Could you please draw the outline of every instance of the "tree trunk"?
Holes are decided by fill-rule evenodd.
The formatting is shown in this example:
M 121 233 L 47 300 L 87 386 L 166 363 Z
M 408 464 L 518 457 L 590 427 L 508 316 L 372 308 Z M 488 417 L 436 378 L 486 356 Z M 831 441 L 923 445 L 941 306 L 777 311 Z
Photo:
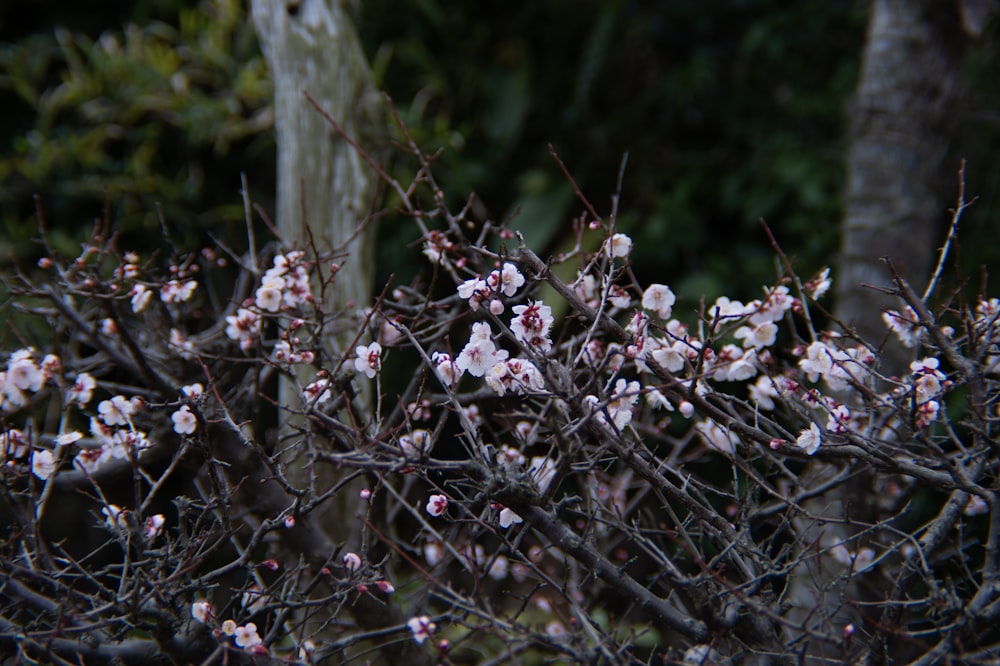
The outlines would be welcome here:
M 370 303 L 372 297 L 374 241 L 369 210 L 375 193 L 376 174 L 359 154 L 305 97 L 304 90 L 332 117 L 348 136 L 362 144 L 379 134 L 380 101 L 373 87 L 358 35 L 343 1 L 334 0 L 252 0 L 253 16 L 275 87 L 275 119 L 277 135 L 277 225 L 284 250 L 297 247 L 329 257 L 340 265 L 333 288 L 314 294 L 327 318 L 324 336 L 325 351 L 335 358 L 344 353 L 360 328 L 355 316 L 331 322 L 329 316 L 334 313 L 350 314 Z M 360 547 L 359 495 L 362 479 L 343 485 L 343 473 L 328 467 L 313 469 L 305 421 L 282 412 L 279 447 L 287 452 L 284 462 L 286 478 L 299 488 L 311 488 L 316 495 L 340 484 L 339 492 L 307 516 L 308 529 L 320 531 L 316 539 L 331 545 L 330 558 L 338 547 L 350 552 Z M 370 629 L 403 624 L 405 619 L 397 605 L 362 594 L 349 606 L 359 627 Z M 383 663 L 406 662 L 415 666 L 429 663 L 428 655 L 413 641 L 390 641 L 379 648 Z M 284 377 L 279 390 L 279 402 L 294 409 L 303 403 L 299 387 L 313 379 L 314 370 L 304 367 L 297 381 Z M 338 636 L 319 614 L 304 620 L 308 634 L 320 643 Z M 366 377 L 356 386 L 364 404 L 371 391 Z M 371 657 L 368 644 L 354 648 Z
M 377 116 L 378 102 L 356 31 L 344 7 L 335 0 L 253 0 L 253 15 L 274 82 L 277 138 L 277 225 L 284 247 L 296 246 L 308 250 L 311 242 L 321 256 L 339 255 L 335 260 L 341 266 L 332 289 L 327 288 L 322 301 L 323 313 L 352 312 L 371 301 L 373 274 L 373 229 L 365 227 L 375 188 L 375 174 L 358 153 L 305 98 L 304 90 L 354 139 L 373 133 L 373 121 Z M 326 503 L 314 517 L 334 544 L 349 543 L 356 507 L 341 505 L 358 499 L 347 487 L 336 501 Z M 287 464 L 288 478 L 301 487 L 309 485 L 310 459 L 304 443 L 292 447 Z M 324 331 L 333 357 L 342 354 L 359 329 L 352 317 L 347 324 L 338 321 Z M 296 407 L 302 400 L 294 381 L 284 381 L 280 389 L 280 404 Z M 281 430 L 284 439 L 298 423 L 286 419 Z M 320 478 L 321 492 L 336 480 Z M 307 368 L 299 383 L 312 381 Z
M 372 133 L 372 120 L 378 117 L 378 101 L 356 31 L 345 9 L 335 0 L 253 0 L 253 16 L 274 81 L 278 155 L 277 222 L 284 244 L 307 245 L 307 226 L 319 252 L 346 252 L 330 303 L 323 303 L 326 309 L 364 306 L 372 294 L 373 237 L 369 230 L 356 234 L 367 218 L 375 188 L 375 175 L 356 150 L 340 137 L 304 97 L 305 90 L 337 121 L 349 136 L 361 140 Z
M 954 183 L 944 170 L 953 124 L 961 99 L 960 54 L 964 38 L 956 4 L 930 0 L 875 0 L 872 7 L 859 80 L 850 113 L 849 143 L 841 260 L 837 284 L 836 317 L 853 326 L 864 339 L 879 340 L 887 334 L 880 312 L 901 307 L 898 300 L 859 285 L 889 285 L 888 273 L 880 258 L 889 257 L 916 288 L 922 289 L 929 275 L 935 244 L 947 216 L 939 194 Z M 888 341 L 888 371 L 895 373 L 905 370 L 908 352 L 894 340 Z
M 887 256 L 914 286 L 921 290 L 929 277 L 939 231 L 948 219 L 941 195 L 951 183 L 944 159 L 948 152 L 954 119 L 961 102 L 960 59 L 963 36 L 956 4 L 931 0 L 873 0 L 858 85 L 850 109 L 842 246 L 837 285 L 836 317 L 856 331 L 862 340 L 879 341 L 888 335 L 881 314 L 887 309 L 901 309 L 901 300 L 860 285 L 890 286 L 890 274 L 880 258 Z M 856 500 L 876 495 L 871 476 L 860 472 L 851 482 L 803 503 L 804 512 L 795 520 L 801 544 L 816 544 L 826 551 L 804 559 L 791 575 L 786 593 L 791 609 L 788 617 L 797 625 L 835 636 L 848 624 L 863 625 L 865 618 L 854 602 L 871 601 L 879 592 L 870 586 L 874 576 L 868 573 L 841 586 L 833 578 L 844 570 L 831 557 L 829 547 L 842 542 L 853 552 L 868 544 L 853 539 L 862 525 L 879 522 L 877 508 Z M 880 356 L 880 371 L 889 375 L 905 373 L 913 352 L 889 337 Z M 812 642 L 807 649 L 811 661 L 846 658 L 839 647 Z M 838 474 L 841 468 L 828 463 L 814 465 L 810 476 L 817 484 Z

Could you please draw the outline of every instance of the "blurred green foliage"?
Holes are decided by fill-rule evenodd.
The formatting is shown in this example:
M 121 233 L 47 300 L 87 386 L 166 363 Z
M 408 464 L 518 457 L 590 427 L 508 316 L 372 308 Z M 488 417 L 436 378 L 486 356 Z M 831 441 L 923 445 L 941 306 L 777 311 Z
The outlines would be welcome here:
M 635 268 L 641 280 L 666 281 L 690 304 L 704 294 L 750 298 L 775 274 L 774 255 L 758 225 L 764 217 L 806 274 L 836 259 L 844 154 L 845 109 L 856 80 L 866 18 L 867 2 L 785 3 L 778 0 L 721 0 L 715 4 L 637 0 L 554 0 L 510 6 L 447 0 L 369 0 L 361 5 L 361 30 L 377 85 L 387 90 L 418 143 L 437 156 L 438 177 L 458 203 L 474 190 L 482 201 L 481 214 L 497 219 L 513 215 L 533 247 L 547 253 L 563 248 L 583 207 L 547 150 L 550 142 L 599 212 L 609 213 L 623 157 L 627 153 L 618 226 L 636 239 Z M 159 218 L 192 236 L 209 229 L 236 243 L 243 232 L 239 173 L 248 173 L 252 195 L 269 209 L 275 180 L 269 82 L 245 3 L 234 0 L 109 2 L 98 10 L 59 0 L 47 0 L 31 17 L 0 8 L 0 91 L 7 103 L 0 105 L 0 256 L 31 256 L 36 227 L 32 194 L 40 194 L 57 239 L 67 246 L 102 213 L 106 194 L 113 222 L 140 244 L 159 238 Z M 966 216 L 975 237 L 991 237 L 1000 167 L 994 166 L 1000 100 L 996 29 L 991 29 L 968 57 L 973 102 L 951 162 L 969 156 L 970 192 L 984 197 Z M 422 258 L 408 246 L 417 233 L 407 220 L 383 220 L 379 265 L 407 275 L 423 268 Z M 989 259 L 991 243 L 971 243 L 966 267 Z M 403 158 L 394 165 L 401 181 L 413 167 Z
M 161 220 L 191 243 L 197 232 L 236 222 L 242 230 L 243 210 L 239 195 L 241 171 L 249 173 L 256 192 L 273 192 L 274 151 L 269 77 L 243 4 L 237 0 L 212 0 L 192 7 L 166 1 L 138 3 L 134 20 L 117 26 L 74 15 L 67 2 L 67 12 L 0 50 L 0 89 L 5 93 L 0 201 L 0 256 L 28 258 L 39 252 L 29 241 L 38 236 L 33 195 L 39 196 L 55 242 L 70 253 L 108 204 L 109 217 L 134 247 L 155 247 Z M 110 5 L 106 19 L 113 21 L 115 7 Z
M 445 148 L 438 163 L 457 193 L 475 190 L 498 218 L 520 211 L 515 222 L 535 245 L 554 250 L 569 235 L 571 220 L 583 210 L 545 147 L 551 142 L 598 211 L 608 213 L 623 154 L 628 152 L 618 227 L 634 235 L 636 270 L 647 277 L 671 282 L 682 296 L 696 299 L 703 293 L 749 296 L 774 275 L 773 254 L 758 224 L 765 217 L 808 272 L 830 262 L 836 251 L 842 177 L 844 108 L 855 82 L 866 17 L 864 3 L 784 3 L 771 0 L 727 0 L 717 3 L 568 0 L 495 6 L 448 0 L 370 0 L 364 5 L 366 36 L 380 84 L 391 92 L 423 145 Z

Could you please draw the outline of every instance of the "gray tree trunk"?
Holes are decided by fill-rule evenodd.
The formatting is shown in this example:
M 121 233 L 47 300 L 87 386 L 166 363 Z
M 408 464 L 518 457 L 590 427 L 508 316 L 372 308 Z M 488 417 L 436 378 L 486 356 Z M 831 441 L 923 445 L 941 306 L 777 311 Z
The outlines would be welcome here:
M 380 134 L 380 101 L 373 87 L 358 35 L 344 3 L 336 0 L 252 0 L 253 17 L 275 87 L 275 118 L 277 137 L 277 225 L 285 251 L 294 246 L 308 251 L 313 246 L 320 255 L 339 255 L 333 260 L 340 264 L 334 288 L 325 291 L 321 306 L 327 315 L 339 312 L 352 313 L 370 304 L 373 284 L 373 230 L 369 225 L 369 210 L 375 195 L 376 174 L 357 152 L 304 97 L 304 90 L 337 122 L 346 134 L 363 145 Z M 301 489 L 313 486 L 314 493 L 322 493 L 342 482 L 342 473 L 328 467 L 313 469 L 304 420 L 283 416 L 280 447 L 289 452 L 284 461 L 286 478 Z M 308 528 L 320 531 L 330 544 L 350 552 L 359 546 L 358 528 L 359 480 L 347 485 L 308 516 Z M 406 620 L 398 606 L 361 593 L 349 608 L 359 627 L 372 629 L 403 624 Z M 428 656 L 414 641 L 387 641 L 378 650 L 382 658 L 374 663 L 406 663 L 418 666 L 430 663 Z M 359 330 L 356 318 L 349 317 L 324 330 L 327 351 L 335 357 L 343 352 Z M 319 643 L 338 637 L 331 626 L 325 625 L 319 615 L 305 622 L 309 635 Z M 302 403 L 297 382 L 288 379 L 280 385 L 280 403 L 294 408 Z M 358 393 L 369 397 L 368 380 L 363 377 Z M 298 385 L 311 380 L 312 370 L 304 369 Z M 369 645 L 355 647 L 370 660 Z
M 348 135 L 362 142 L 372 134 L 372 120 L 378 117 L 379 104 L 355 27 L 342 4 L 334 0 L 253 0 L 253 16 L 274 81 L 278 155 L 277 222 L 284 244 L 306 247 L 308 226 L 319 252 L 348 252 L 342 263 L 328 309 L 366 306 L 372 293 L 373 234 L 358 232 L 367 218 L 375 187 L 375 175 L 356 150 L 338 135 L 302 94 L 305 90 L 338 122 Z
M 880 313 L 886 308 L 899 309 L 899 301 L 859 284 L 889 286 L 889 275 L 879 258 L 889 256 L 919 292 L 929 276 L 935 243 L 948 216 L 940 194 L 954 186 L 945 164 L 954 120 L 961 101 L 960 55 L 964 37 L 956 3 L 933 0 L 875 0 L 872 6 L 859 81 L 850 111 L 849 144 L 846 169 L 845 212 L 835 314 L 867 340 L 880 340 L 887 332 Z M 890 372 L 904 371 L 908 353 L 894 340 L 889 341 L 887 361 Z
M 341 265 L 333 289 L 327 289 L 322 303 L 324 313 L 351 312 L 368 305 L 372 295 L 373 229 L 365 227 L 375 190 L 375 173 L 358 153 L 305 98 L 304 90 L 353 138 L 360 141 L 373 134 L 373 120 L 378 117 L 379 104 L 355 27 L 345 8 L 335 0 L 253 0 L 253 16 L 275 86 L 275 117 L 277 136 L 277 225 L 285 248 L 296 246 L 308 250 L 311 241 L 320 255 L 341 255 L 335 261 Z M 335 501 L 326 503 L 314 517 L 333 543 L 344 544 L 350 542 L 358 493 L 346 488 Z M 289 479 L 303 488 L 310 482 L 311 464 L 305 443 L 291 447 L 286 469 Z M 341 355 L 358 330 L 354 318 L 334 322 L 326 331 L 330 354 Z M 295 381 L 283 381 L 280 390 L 280 403 L 294 407 L 302 401 Z M 290 418 L 283 423 L 282 436 L 287 438 L 300 423 Z M 332 486 L 336 479 L 319 478 L 320 492 Z M 299 384 L 312 380 L 306 368 Z
M 890 275 L 881 259 L 887 256 L 919 292 L 929 278 L 937 240 L 949 217 L 941 195 L 955 184 L 944 161 L 949 149 L 953 123 L 962 99 L 960 68 L 962 29 L 957 3 L 934 0 L 873 0 L 858 85 L 850 109 L 842 246 L 837 282 L 836 317 L 853 328 L 863 340 L 878 342 L 888 335 L 881 314 L 886 309 L 902 309 L 900 300 L 860 285 L 890 286 Z M 845 571 L 830 556 L 828 548 L 841 541 L 854 553 L 867 544 L 853 539 L 863 525 L 878 521 L 877 507 L 864 505 L 855 498 L 878 496 L 868 475 L 859 474 L 848 484 L 802 503 L 804 511 L 796 521 L 800 543 L 820 545 L 821 553 L 803 560 L 791 575 L 786 593 L 791 609 L 788 618 L 801 625 L 835 637 L 849 622 L 863 627 L 865 618 L 850 601 L 869 601 L 877 594 L 875 573 L 862 574 L 845 584 L 834 579 Z M 913 353 L 891 337 L 882 350 L 880 371 L 890 375 L 904 373 Z M 813 642 L 807 649 L 811 661 L 845 658 L 840 648 Z M 809 474 L 816 484 L 836 476 L 842 469 L 832 464 L 816 464 Z

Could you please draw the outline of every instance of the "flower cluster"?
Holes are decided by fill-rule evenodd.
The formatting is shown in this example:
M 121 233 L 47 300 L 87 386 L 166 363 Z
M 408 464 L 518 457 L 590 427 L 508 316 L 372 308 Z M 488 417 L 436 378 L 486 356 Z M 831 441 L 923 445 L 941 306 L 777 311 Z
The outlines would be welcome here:
M 298 248 L 278 255 L 262 275 L 246 260 L 233 294 L 210 291 L 228 282 L 194 278 L 211 254 L 182 256 L 162 280 L 152 264 L 92 243 L 70 270 L 39 264 L 53 278 L 51 306 L 67 316 L 53 330 L 60 356 L 24 347 L 5 356 L 0 376 L 0 488 L 16 525 L 0 554 L 34 599 L 113 581 L 118 588 L 101 594 L 130 604 L 96 603 L 81 592 L 47 600 L 69 624 L 38 618 L 37 644 L 91 616 L 108 628 L 146 626 L 213 637 L 212 649 L 241 660 L 258 655 L 307 662 L 326 658 L 383 618 L 360 615 L 366 594 L 392 611 L 372 634 L 389 654 L 404 636 L 448 661 L 449 640 L 487 633 L 551 661 L 577 661 L 597 640 L 602 654 L 631 654 L 632 638 L 648 630 L 657 644 L 643 660 L 724 659 L 725 653 L 807 654 L 811 640 L 839 647 L 848 626 L 918 635 L 944 614 L 986 624 L 964 589 L 995 605 L 976 573 L 987 566 L 989 512 L 995 509 L 995 408 L 1000 387 L 1000 300 L 983 298 L 941 311 L 944 325 L 917 299 L 885 313 L 888 343 L 913 350 L 912 363 L 889 367 L 879 345 L 837 328 L 815 304 L 832 286 L 829 268 L 804 282 L 791 272 L 748 296 L 692 299 L 635 261 L 633 240 L 612 222 L 579 220 L 579 244 L 564 256 L 543 260 L 489 221 L 475 243 L 464 237 L 467 219 L 416 214 L 432 269 L 351 312 L 326 312 L 312 290 L 331 285 L 320 275 L 324 260 Z M 75 558 L 37 527 L 66 496 L 88 503 L 89 528 L 116 545 L 100 558 Z M 861 573 L 883 582 L 905 575 L 917 582 L 889 601 L 867 603 L 861 616 L 849 595 Z M 937 570 L 963 578 L 952 611 L 909 590 L 942 589 Z M 849 481 L 872 485 L 862 512 L 833 516 Z M 591 631 L 602 623 L 579 614 L 611 602 L 622 631 Z M 386 571 L 400 572 L 413 593 L 396 600 Z M 781 632 L 758 631 L 732 617 L 767 617 Z M 187 611 L 163 600 L 190 599 L 190 579 L 203 590 Z M 776 603 L 767 571 L 781 571 L 786 591 Z M 797 600 L 839 595 L 836 611 Z M 51 292 L 29 285 L 24 291 L 34 304 Z M 99 295 L 99 307 L 83 306 L 81 294 Z M 40 544 L 60 565 L 47 571 Z M 913 538 L 902 525 L 932 525 Z M 448 232 L 424 228 L 433 220 L 446 220 Z M 701 597 L 726 599 L 725 608 L 698 602 Z

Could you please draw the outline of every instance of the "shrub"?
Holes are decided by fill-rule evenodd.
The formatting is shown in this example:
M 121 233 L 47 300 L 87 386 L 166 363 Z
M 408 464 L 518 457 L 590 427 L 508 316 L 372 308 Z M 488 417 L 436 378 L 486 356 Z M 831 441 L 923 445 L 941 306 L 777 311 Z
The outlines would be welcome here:
M 389 285 L 367 311 L 323 312 L 313 296 L 337 279 L 336 267 L 309 247 L 268 246 L 237 257 L 218 246 L 161 257 L 130 253 L 104 224 L 76 258 L 46 254 L 37 268 L 4 278 L 18 322 L 1 380 L 4 532 L 0 547 L 0 645 L 6 653 L 61 663 L 179 663 L 266 658 L 311 663 L 372 656 L 443 662 L 725 663 L 809 658 L 983 662 L 995 654 L 1000 603 L 995 441 L 1000 300 L 954 296 L 937 305 L 891 274 L 900 309 L 886 314 L 888 329 L 919 358 L 899 377 L 881 372 L 882 341 L 858 340 L 819 306 L 831 279 L 826 269 L 804 282 L 786 260 L 781 278 L 746 304 L 720 296 L 697 303 L 678 301 L 666 284 L 639 284 L 629 268 L 631 240 L 615 231 L 616 207 L 602 216 L 585 200 L 574 251 L 544 260 L 504 224 L 479 223 L 448 209 L 427 157 L 410 144 L 418 178 L 410 185 L 388 180 L 399 201 L 395 216 L 418 225 L 429 267 L 409 285 Z M 334 544 L 311 515 L 336 501 L 354 536 Z M 285 475 L 288 458 L 308 461 L 309 485 L 293 485 Z M 299 401 L 276 402 L 278 380 L 297 383 Z M 336 349 L 334 330 L 355 330 L 354 343 Z M 600 250 L 587 253 L 586 234 L 601 235 Z M 575 268 L 573 281 L 559 279 L 556 266 Z

